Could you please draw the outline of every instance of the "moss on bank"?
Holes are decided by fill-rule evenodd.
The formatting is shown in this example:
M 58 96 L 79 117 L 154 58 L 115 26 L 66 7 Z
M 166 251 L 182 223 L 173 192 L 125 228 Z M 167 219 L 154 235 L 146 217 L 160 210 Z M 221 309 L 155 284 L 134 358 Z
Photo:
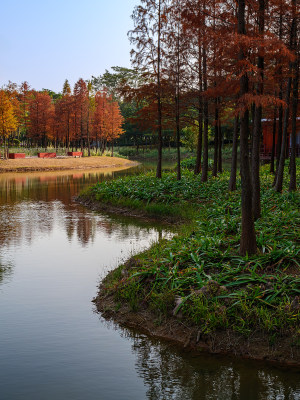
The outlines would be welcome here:
M 118 309 L 122 309 L 125 304 L 132 313 L 150 312 L 158 325 L 171 319 L 192 329 L 196 343 L 202 338 L 212 337 L 224 343 L 226 337 L 234 337 L 244 344 L 252 342 L 259 343 L 259 337 L 266 347 L 259 352 L 270 354 L 270 349 L 280 349 L 284 353 L 278 358 L 300 362 L 300 273 L 299 258 L 300 193 L 289 193 L 286 187 L 282 194 L 275 193 L 271 186 L 272 178 L 264 167 L 262 171 L 262 216 L 256 223 L 258 253 L 250 257 L 242 257 L 238 255 L 240 232 L 240 191 L 232 193 L 227 192 L 228 176 L 226 172 L 204 184 L 190 172 L 184 172 L 182 181 L 177 182 L 173 173 L 166 174 L 162 180 L 156 180 L 152 174 L 125 178 L 96 185 L 86 195 L 99 202 L 112 202 L 142 209 L 147 213 L 147 206 L 155 204 L 161 211 L 161 216 L 171 212 L 189 220 L 189 228 L 169 241 L 161 241 L 145 252 L 134 257 L 109 275 L 102 285 L 97 302 L 100 310 L 104 311 L 103 305 L 109 297 L 115 303 L 114 316 L 118 321 Z M 284 182 L 288 182 L 287 171 Z

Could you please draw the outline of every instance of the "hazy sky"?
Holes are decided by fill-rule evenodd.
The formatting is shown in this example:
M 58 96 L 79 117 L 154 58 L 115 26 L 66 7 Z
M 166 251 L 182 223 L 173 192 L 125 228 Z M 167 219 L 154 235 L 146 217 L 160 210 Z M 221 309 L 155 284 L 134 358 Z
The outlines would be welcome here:
M 26 80 L 34 88 L 38 90 L 44 88 L 61 91 L 65 78 L 73 85 L 79 78 L 88 79 L 93 75 L 97 77 L 112 66 L 119 66 L 130 67 L 130 45 L 126 33 L 134 26 L 130 16 L 135 5 L 139 4 L 139 0 L 1 0 L 1 13 L 0 36 L 1 49 L 0 54 L 0 87 L 10 80 L 19 84 Z

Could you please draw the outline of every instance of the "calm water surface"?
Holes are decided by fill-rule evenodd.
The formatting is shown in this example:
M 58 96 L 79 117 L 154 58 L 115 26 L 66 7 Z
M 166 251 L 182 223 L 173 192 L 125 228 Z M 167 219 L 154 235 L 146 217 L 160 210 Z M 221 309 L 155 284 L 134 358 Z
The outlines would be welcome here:
M 262 364 L 206 356 L 198 357 L 183 353 L 164 343 L 149 340 L 145 336 L 127 331 L 103 320 L 95 311 L 91 300 L 96 295 L 98 283 L 105 273 L 133 253 L 149 246 L 151 242 L 171 234 L 159 225 L 142 223 L 132 219 L 119 218 L 92 212 L 76 204 L 72 199 L 82 188 L 97 181 L 132 172 L 125 171 L 117 172 L 100 170 L 92 172 L 9 174 L 0 174 L 0 264 L 6 268 L 6 272 L 0 276 L 0 400 L 36 400 L 140 399 L 240 399 L 247 400 L 300 399 L 300 383 L 299 372 L 272 368 Z

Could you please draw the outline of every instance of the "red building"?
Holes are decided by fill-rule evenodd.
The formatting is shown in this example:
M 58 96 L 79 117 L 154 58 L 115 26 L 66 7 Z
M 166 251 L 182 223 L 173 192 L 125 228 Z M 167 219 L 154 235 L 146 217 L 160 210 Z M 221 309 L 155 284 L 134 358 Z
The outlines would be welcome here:
M 263 119 L 262 122 L 263 134 L 263 138 L 261 150 L 261 158 L 267 159 L 271 158 L 273 139 L 273 120 L 269 119 Z M 296 156 L 300 158 L 300 119 L 298 116 L 297 120 L 296 135 Z M 288 154 L 290 153 L 291 145 L 291 127 L 289 124 L 288 133 Z M 275 147 L 277 144 L 277 139 L 278 133 L 276 128 L 275 143 Z

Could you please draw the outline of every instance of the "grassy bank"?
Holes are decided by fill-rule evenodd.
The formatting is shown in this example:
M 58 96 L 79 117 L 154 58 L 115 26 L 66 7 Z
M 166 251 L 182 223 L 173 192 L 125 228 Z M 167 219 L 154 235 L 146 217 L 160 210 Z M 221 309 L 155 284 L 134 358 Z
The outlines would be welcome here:
M 138 148 L 134 146 L 124 146 L 120 147 L 116 146 L 115 151 L 120 155 L 129 158 L 140 160 L 157 160 L 157 153 L 158 151 L 156 147 L 142 146 Z M 176 161 L 177 157 L 177 149 L 173 147 L 164 147 L 162 151 L 162 156 L 163 160 L 170 161 Z M 183 147 L 181 149 L 181 154 L 182 158 L 190 157 L 194 153 Z
M 268 172 L 268 166 L 262 168 L 262 216 L 256 223 L 258 254 L 250 257 L 242 257 L 238 255 L 240 232 L 240 192 L 229 193 L 227 189 L 229 176 L 226 172 L 206 183 L 201 183 L 200 178 L 185 170 L 182 181 L 177 182 L 173 173 L 165 174 L 163 180 L 157 180 L 150 174 L 101 183 L 90 189 L 89 195 L 99 202 L 122 204 L 127 207 L 143 209 L 146 214 L 151 205 L 150 213 L 171 214 L 189 221 L 179 234 L 169 241 L 162 241 L 143 253 L 136 256 L 110 274 L 102 284 L 98 300 L 99 309 L 104 310 L 101 304 L 105 298 L 113 297 L 115 318 L 125 303 L 134 314 L 149 311 L 158 325 L 165 324 L 172 318 L 196 331 L 197 341 L 220 334 L 222 338 L 237 336 L 244 344 L 261 340 L 265 345 L 264 352 L 277 348 L 282 350 L 287 359 L 292 359 L 300 363 L 300 252 L 299 248 L 300 204 L 300 193 L 289 193 L 286 186 L 281 194 L 275 193 L 271 186 L 273 178 Z M 284 182 L 288 182 L 287 170 Z
M 157 160 L 157 147 L 152 147 L 142 146 L 138 148 L 134 146 L 116 146 L 115 151 L 118 155 L 129 158 L 140 160 Z M 164 147 L 162 151 L 162 156 L 163 160 L 168 161 L 172 161 L 176 162 L 177 158 L 177 149 L 174 147 Z M 196 159 L 196 150 L 192 151 L 185 147 L 181 147 L 181 159 L 183 160 L 191 157 Z M 226 144 L 228 145 L 223 146 L 222 153 L 223 159 L 227 160 L 231 158 L 232 148 L 231 144 Z M 213 161 L 214 150 L 213 146 L 209 146 L 208 156 Z

